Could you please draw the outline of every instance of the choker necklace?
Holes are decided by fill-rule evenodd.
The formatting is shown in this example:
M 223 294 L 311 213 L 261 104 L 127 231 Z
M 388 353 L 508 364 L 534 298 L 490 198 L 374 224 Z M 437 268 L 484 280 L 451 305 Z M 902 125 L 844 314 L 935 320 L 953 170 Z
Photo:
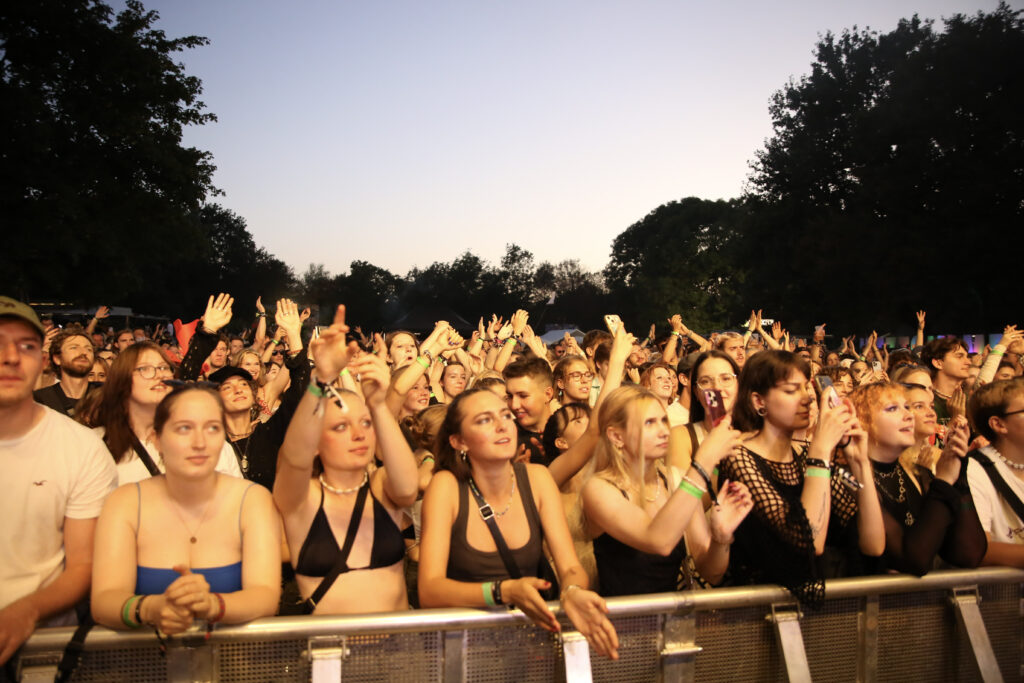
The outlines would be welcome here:
M 906 489 L 903 468 L 897 461 L 893 470 L 887 473 L 877 469 L 877 464 L 871 469 L 877 485 L 877 489 L 883 493 L 888 499 L 895 503 L 902 503 L 906 502 Z M 898 496 L 894 497 L 879 480 L 882 479 L 890 480 L 895 476 L 898 483 Z M 905 514 L 905 520 L 906 526 L 912 526 L 915 520 L 910 511 L 906 509 Z
M 500 518 L 509 512 L 514 498 L 516 487 L 516 481 L 515 472 L 513 468 L 511 479 L 511 489 L 508 502 L 502 511 L 493 511 L 494 516 Z M 477 495 L 480 498 L 486 501 L 480 493 L 472 477 L 469 477 L 469 484 Z M 481 514 L 483 516 L 482 511 Z
M 319 477 L 319 481 L 323 488 L 335 494 L 348 495 L 356 492 L 366 484 L 368 480 L 368 471 L 364 470 L 364 477 L 360 484 L 354 487 L 346 489 L 336 488 L 328 484 L 325 480 L 323 473 Z
M 1002 462 L 1006 465 L 1013 470 L 1020 471 L 1024 471 L 1024 463 L 1017 463 L 1008 459 L 993 447 L 991 449 Z

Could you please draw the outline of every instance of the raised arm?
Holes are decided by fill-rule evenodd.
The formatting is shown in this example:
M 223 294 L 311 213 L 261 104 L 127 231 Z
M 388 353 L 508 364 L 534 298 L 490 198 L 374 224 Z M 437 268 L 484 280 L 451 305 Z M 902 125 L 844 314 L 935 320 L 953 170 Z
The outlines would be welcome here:
M 925 342 L 925 337 L 924 333 L 925 325 L 926 311 L 920 310 L 916 312 L 917 324 L 917 328 L 916 345 L 919 347 L 923 346 Z
M 256 301 L 257 317 L 257 322 L 252 344 L 253 348 L 263 350 L 266 340 L 266 329 L 267 325 L 266 320 L 266 310 L 259 296 Z
M 329 398 L 317 396 L 311 391 L 305 391 L 289 424 L 278 456 L 277 471 L 273 492 L 274 501 L 282 514 L 286 514 L 301 505 L 307 495 L 315 456 L 318 451 L 323 425 L 325 411 L 321 403 Z M 329 384 L 336 379 L 349 362 L 351 350 L 346 341 L 347 326 L 345 322 L 344 306 L 338 306 L 333 324 L 310 344 L 315 365 L 314 374 L 318 383 Z M 317 387 L 317 393 L 323 391 Z
M 190 341 L 188 351 L 182 361 L 179 372 L 180 379 L 187 380 L 197 380 L 202 372 L 202 365 L 217 345 L 217 335 L 220 329 L 227 325 L 232 318 L 232 310 L 233 298 L 225 293 L 220 293 L 215 297 L 211 294 L 201 322 Z
M 372 418 L 383 466 L 374 473 L 375 478 L 381 477 L 383 492 L 396 508 L 411 506 L 415 501 L 418 493 L 418 476 L 415 458 L 393 414 L 386 405 L 385 398 L 390 382 L 390 374 L 385 360 L 370 354 L 363 354 L 349 362 L 350 374 L 359 377 L 363 395 Z

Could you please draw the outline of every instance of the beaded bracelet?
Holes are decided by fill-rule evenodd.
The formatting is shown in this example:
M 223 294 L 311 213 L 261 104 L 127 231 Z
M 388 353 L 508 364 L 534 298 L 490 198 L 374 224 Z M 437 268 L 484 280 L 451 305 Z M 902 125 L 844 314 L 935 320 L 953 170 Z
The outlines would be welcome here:
M 495 581 L 491 583 L 491 596 L 493 601 L 495 605 L 500 605 L 504 604 L 501 592 L 501 581 Z
M 226 604 L 223 596 L 219 593 L 212 593 L 212 595 L 216 597 L 219 604 L 219 613 L 214 617 L 207 617 L 207 624 L 212 624 L 220 621 L 224 616 L 226 612 Z

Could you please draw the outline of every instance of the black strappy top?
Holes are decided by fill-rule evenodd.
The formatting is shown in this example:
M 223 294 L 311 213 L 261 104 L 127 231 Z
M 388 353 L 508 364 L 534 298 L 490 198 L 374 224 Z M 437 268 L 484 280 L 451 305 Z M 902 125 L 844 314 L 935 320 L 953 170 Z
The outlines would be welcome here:
M 687 550 L 685 536 L 681 538 L 670 554 L 666 556 L 644 552 L 623 543 L 606 532 L 592 540 L 602 596 L 612 596 L 671 592 L 690 588 L 691 580 L 686 566 Z M 668 490 L 668 481 L 660 470 L 658 474 Z M 627 492 L 619 489 L 623 496 L 628 500 Z
M 300 550 L 295 567 L 296 574 L 313 577 L 324 577 L 331 571 L 343 550 L 339 546 L 324 509 L 324 489 L 321 483 L 321 498 L 319 507 Z M 363 567 L 345 567 L 344 572 L 387 567 L 404 560 L 405 546 L 401 532 L 388 512 L 372 493 L 367 482 L 358 492 L 353 514 L 362 516 L 367 493 L 373 502 L 374 533 L 369 566 Z M 354 539 L 345 538 L 345 548 L 350 548 Z
M 467 539 L 468 514 L 480 514 L 475 501 L 470 496 L 468 482 L 459 481 L 459 510 L 452 527 L 447 573 L 447 578 L 458 581 L 479 582 L 508 579 L 509 574 L 498 551 L 481 551 L 470 546 Z M 543 531 L 532 493 L 526 468 L 523 463 L 513 464 L 519 495 L 524 506 L 531 535 L 526 544 L 518 548 L 510 548 L 511 554 L 523 577 L 538 576 L 543 556 Z

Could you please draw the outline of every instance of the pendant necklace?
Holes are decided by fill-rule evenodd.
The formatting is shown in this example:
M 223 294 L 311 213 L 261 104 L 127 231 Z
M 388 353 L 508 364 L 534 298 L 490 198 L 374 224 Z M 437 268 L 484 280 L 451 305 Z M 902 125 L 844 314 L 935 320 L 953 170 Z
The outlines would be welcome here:
M 185 527 L 189 534 L 189 540 L 191 544 L 197 544 L 197 533 L 204 522 L 209 508 L 215 496 L 211 496 L 204 507 L 203 512 L 198 524 L 194 530 L 189 528 L 180 512 L 177 502 L 171 498 L 172 506 L 184 527 Z
M 364 470 L 364 476 L 360 484 L 354 487 L 345 489 L 333 487 L 326 482 L 322 473 L 319 475 L 319 480 L 323 488 L 335 494 L 344 495 L 355 493 L 361 489 L 368 482 L 368 471 Z

